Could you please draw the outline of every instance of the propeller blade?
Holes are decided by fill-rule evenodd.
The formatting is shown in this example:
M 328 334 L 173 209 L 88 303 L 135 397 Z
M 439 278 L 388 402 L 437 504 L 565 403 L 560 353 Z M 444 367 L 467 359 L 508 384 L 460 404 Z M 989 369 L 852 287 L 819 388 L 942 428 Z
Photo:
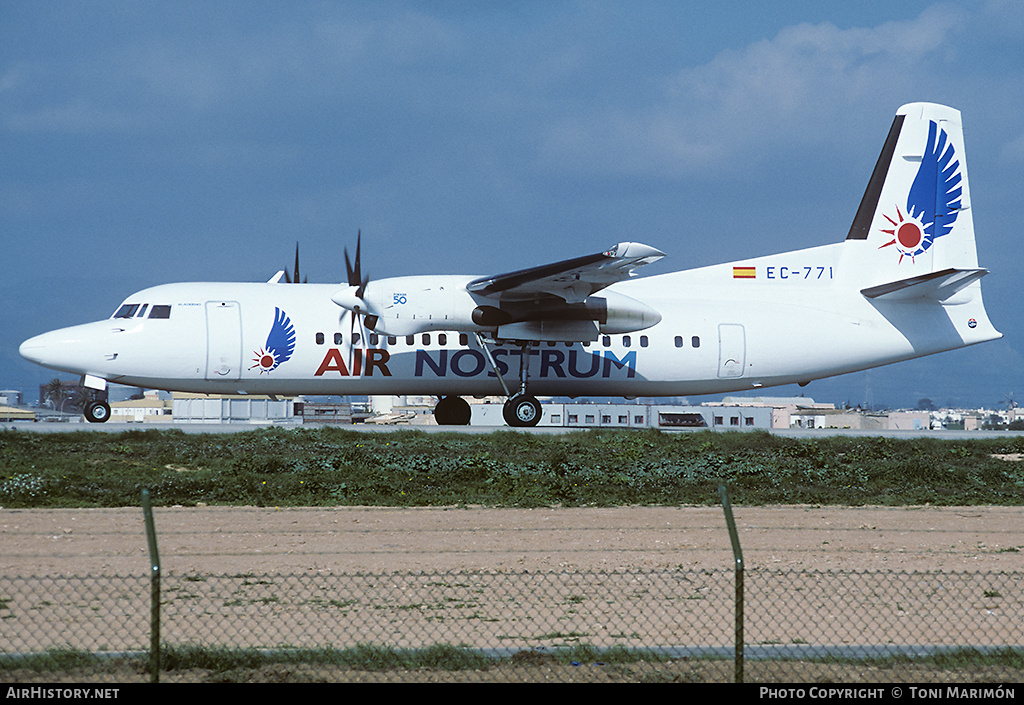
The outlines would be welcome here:
M 304 283 L 308 283 L 308 275 L 304 280 L 300 280 L 299 253 L 299 243 L 297 242 L 296 244 L 294 270 L 294 275 L 289 275 L 288 271 L 284 269 L 284 276 L 286 283 L 298 283 L 301 281 Z
M 346 264 L 347 278 L 349 286 L 360 286 L 362 282 L 361 267 L 361 229 L 357 234 L 357 242 L 354 266 L 350 260 L 348 252 L 346 247 L 344 252 Z

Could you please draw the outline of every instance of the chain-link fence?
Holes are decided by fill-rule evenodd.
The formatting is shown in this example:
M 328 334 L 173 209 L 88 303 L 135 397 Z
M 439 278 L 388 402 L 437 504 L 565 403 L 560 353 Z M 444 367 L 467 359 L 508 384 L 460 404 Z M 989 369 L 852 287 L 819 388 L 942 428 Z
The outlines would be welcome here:
M 357 574 L 312 573 L 217 575 L 162 575 L 159 603 L 160 680 L 497 681 L 733 681 L 740 673 L 745 682 L 1024 682 L 1024 573 L 745 571 L 741 650 L 737 650 L 735 572 L 679 570 L 592 572 L 460 572 Z M 152 629 L 151 581 L 144 577 L 0 577 L 0 680 L 147 680 Z

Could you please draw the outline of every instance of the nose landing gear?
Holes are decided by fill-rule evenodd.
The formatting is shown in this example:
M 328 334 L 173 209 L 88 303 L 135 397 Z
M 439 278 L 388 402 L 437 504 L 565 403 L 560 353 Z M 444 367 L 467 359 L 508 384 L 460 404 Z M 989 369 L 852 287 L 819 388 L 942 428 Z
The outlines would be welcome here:
M 109 420 L 111 413 L 110 405 L 104 400 L 93 399 L 87 403 L 83 411 L 86 420 L 92 423 L 103 423 Z
M 89 423 L 103 423 L 109 420 L 111 416 L 111 409 L 109 405 L 106 380 L 90 375 L 83 375 L 81 382 L 82 388 L 88 390 L 89 397 L 83 408 L 83 415 Z

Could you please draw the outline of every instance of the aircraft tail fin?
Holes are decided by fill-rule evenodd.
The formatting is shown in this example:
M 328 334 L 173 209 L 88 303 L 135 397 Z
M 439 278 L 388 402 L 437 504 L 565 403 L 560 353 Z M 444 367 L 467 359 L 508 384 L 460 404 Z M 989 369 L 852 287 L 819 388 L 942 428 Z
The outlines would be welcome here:
M 951 295 L 953 285 L 959 283 L 958 291 L 985 274 L 978 266 L 960 110 L 929 103 L 910 103 L 898 110 L 847 237 L 844 252 L 846 274 L 871 298 L 869 291 L 888 299 L 924 296 L 942 298 L 942 294 Z M 951 275 L 951 280 L 930 276 L 952 271 L 970 273 L 967 278 Z

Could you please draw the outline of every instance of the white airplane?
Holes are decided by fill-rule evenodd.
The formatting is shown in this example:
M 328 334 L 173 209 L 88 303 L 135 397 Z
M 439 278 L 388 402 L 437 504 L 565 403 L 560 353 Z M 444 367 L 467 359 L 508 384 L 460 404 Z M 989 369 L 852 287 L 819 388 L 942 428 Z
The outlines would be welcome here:
M 353 265 L 346 250 L 347 284 L 293 284 L 282 270 L 266 283 L 176 283 L 149 288 L 129 296 L 110 319 L 52 331 L 24 341 L 19 353 L 40 365 L 78 375 L 95 396 L 84 415 L 95 423 L 110 417 L 105 392 L 108 382 L 174 391 L 279 395 L 437 395 L 434 414 L 439 424 L 469 424 L 470 408 L 462 396 L 505 395 L 504 418 L 510 426 L 534 426 L 541 416 L 537 396 L 676 396 L 731 392 L 816 380 L 1001 338 L 985 313 L 979 280 L 988 272 L 978 267 L 960 111 L 940 105 L 913 102 L 898 111 L 845 241 L 818 247 L 637 279 L 634 270 L 665 256 L 653 247 L 626 241 L 600 253 L 495 276 L 404 276 L 373 280 L 362 275 L 358 243 Z

